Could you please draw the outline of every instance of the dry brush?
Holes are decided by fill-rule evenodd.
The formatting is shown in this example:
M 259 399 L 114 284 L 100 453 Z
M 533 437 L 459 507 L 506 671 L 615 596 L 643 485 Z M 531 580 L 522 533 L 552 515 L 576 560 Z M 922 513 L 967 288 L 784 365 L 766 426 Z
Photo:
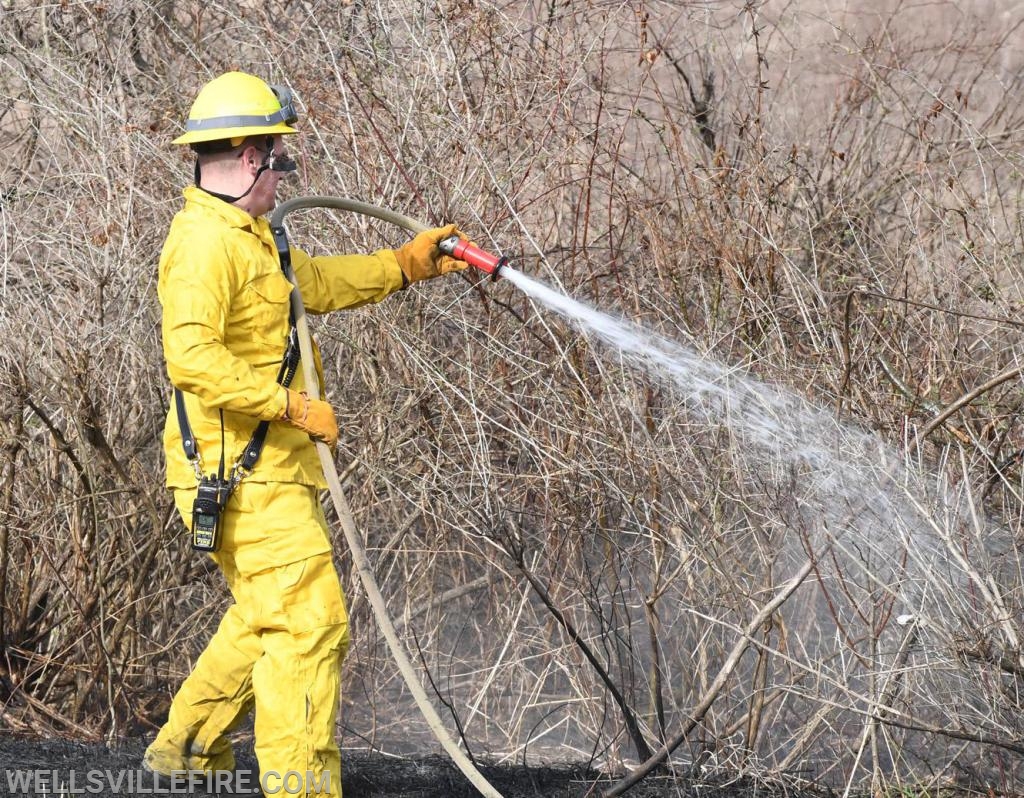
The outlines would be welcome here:
M 619 768 L 671 748 L 670 768 L 723 768 L 879 788 L 905 782 L 1021 790 L 1024 570 L 1021 566 L 1020 275 L 1021 14 L 1010 4 L 871 2 L 854 15 L 821 3 L 511 2 L 192 3 L 181 0 L 42 5 L 10 0 L 0 9 L 0 124 L 7 164 L 0 178 L 0 349 L 4 400 L 0 406 L 0 724 L 9 730 L 91 737 L 148 733 L 218 617 L 226 597 L 214 569 L 190 552 L 161 482 L 160 437 L 168 390 L 160 353 L 154 267 L 163 233 L 191 173 L 188 157 L 167 144 L 203 80 L 234 66 L 293 85 L 303 105 L 302 174 L 287 192 L 352 196 L 432 222 L 455 221 L 480 244 L 506 250 L 523 271 L 698 353 L 725 391 L 719 405 L 629 358 L 511 288 L 468 273 L 316 324 L 343 436 L 336 460 L 392 611 L 441 707 L 472 753 L 494 759 L 581 759 Z M 343 696 L 342 742 L 397 751 L 429 748 L 339 548 L 356 631 Z M 360 217 L 303 211 L 288 222 L 293 241 L 314 252 L 396 245 L 405 234 Z M 778 429 L 825 443 L 821 461 L 759 444 L 742 426 L 762 384 L 772 385 Z M 807 561 L 810 574 L 778 608 L 769 604 Z

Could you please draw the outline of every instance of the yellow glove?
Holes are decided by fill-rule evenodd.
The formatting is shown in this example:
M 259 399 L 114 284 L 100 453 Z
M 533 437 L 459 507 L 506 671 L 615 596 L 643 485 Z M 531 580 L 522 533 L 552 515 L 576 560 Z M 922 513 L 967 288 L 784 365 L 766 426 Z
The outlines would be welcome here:
M 307 433 L 312 439 L 323 441 L 333 448 L 337 443 L 339 432 L 333 408 L 326 402 L 309 398 L 308 394 L 287 389 L 287 401 L 285 410 L 281 419 L 290 425 Z
M 451 224 L 446 226 L 425 231 L 419 234 L 400 248 L 394 251 L 399 265 L 407 281 L 411 283 L 467 268 L 467 263 L 453 258 L 441 252 L 437 245 L 441 241 L 454 235 L 462 237 L 455 225 Z

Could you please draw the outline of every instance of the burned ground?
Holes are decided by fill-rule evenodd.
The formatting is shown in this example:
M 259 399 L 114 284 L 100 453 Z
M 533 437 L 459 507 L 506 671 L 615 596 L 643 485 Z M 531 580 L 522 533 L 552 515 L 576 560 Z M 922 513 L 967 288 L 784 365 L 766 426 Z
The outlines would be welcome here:
M 44 793 L 19 791 L 11 781 L 14 772 L 38 771 L 66 778 L 74 770 L 78 785 L 87 785 L 86 773 L 103 771 L 104 789 L 76 786 L 75 793 L 98 796 L 160 794 L 160 789 L 140 767 L 144 743 L 136 739 L 112 745 L 64 740 L 36 740 L 7 737 L 0 739 L 0 796 L 42 795 Z M 469 798 L 478 794 L 447 759 L 437 756 L 398 759 L 370 752 L 344 754 L 343 792 L 350 798 Z M 828 791 L 736 774 L 702 775 L 651 776 L 626 793 L 634 798 L 816 798 Z M 581 766 L 568 764 L 539 767 L 480 765 L 485 776 L 505 798 L 568 798 L 572 796 L 597 796 L 610 785 L 610 777 Z M 214 786 L 201 781 L 191 784 L 187 794 L 199 796 L 242 794 L 209 789 Z M 239 750 L 237 768 L 255 773 L 257 765 L 251 750 Z M 121 789 L 113 790 L 105 774 L 125 773 Z M 168 789 L 163 794 L 184 794 L 184 788 Z M 128 790 L 129 778 L 135 779 L 135 789 Z M 48 794 L 59 794 L 60 790 L 49 787 Z

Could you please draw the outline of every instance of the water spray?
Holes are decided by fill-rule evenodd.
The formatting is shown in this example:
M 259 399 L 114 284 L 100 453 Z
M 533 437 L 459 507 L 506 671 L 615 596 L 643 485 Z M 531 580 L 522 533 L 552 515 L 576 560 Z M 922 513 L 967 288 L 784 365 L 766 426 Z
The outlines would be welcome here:
M 496 279 L 499 275 L 523 292 L 609 344 L 646 371 L 678 390 L 692 418 L 716 425 L 725 422 L 747 449 L 757 450 L 760 462 L 776 462 L 801 477 L 800 518 L 810 518 L 823 537 L 812 546 L 817 554 L 827 550 L 869 547 L 884 562 L 890 561 L 892 546 L 904 550 L 923 574 L 944 580 L 957 577 L 942 555 L 949 544 L 929 524 L 924 508 L 928 491 L 872 430 L 839 423 L 829 412 L 785 388 L 775 388 L 627 320 L 614 318 L 527 276 L 510 266 L 506 257 L 491 255 L 458 236 L 439 242 L 440 251 L 464 261 Z M 487 798 L 501 797 L 451 738 L 432 705 L 396 633 L 341 488 L 333 456 L 325 443 L 315 444 L 358 576 L 379 626 L 404 679 L 432 732 L 467 778 Z M 400 214 L 360 202 L 333 197 L 307 197 L 283 203 L 272 215 L 271 227 L 286 276 L 296 284 L 282 220 L 287 212 L 302 207 L 326 207 L 352 211 L 393 223 L 417 234 L 429 228 Z M 314 374 L 312 349 L 300 294 L 296 289 L 292 296 L 307 387 L 314 399 L 318 382 Z M 811 558 L 776 597 L 780 605 L 798 588 L 814 564 Z M 646 763 L 651 766 L 665 759 L 693 727 L 689 726 Z M 720 677 L 726 679 L 745 649 L 747 634 Z M 990 590 L 959 558 L 956 563 L 979 589 Z M 625 782 L 606 795 L 617 795 L 630 785 Z M 723 680 L 708 695 L 711 702 L 723 684 Z M 1003 606 L 1001 601 L 989 600 L 994 609 Z

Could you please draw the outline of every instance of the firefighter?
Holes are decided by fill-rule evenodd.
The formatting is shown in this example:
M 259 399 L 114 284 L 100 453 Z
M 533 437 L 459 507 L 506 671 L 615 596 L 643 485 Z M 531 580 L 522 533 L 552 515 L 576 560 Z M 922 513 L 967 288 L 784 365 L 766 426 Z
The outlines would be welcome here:
M 262 774 L 308 773 L 333 795 L 341 792 L 339 751 L 334 738 L 341 665 L 350 639 L 345 599 L 336 571 L 318 491 L 326 486 L 313 439 L 335 444 L 339 432 L 331 405 L 307 396 L 300 367 L 289 382 L 282 375 L 292 324 L 288 310 L 291 285 L 282 272 L 270 227 L 263 215 L 274 209 L 279 182 L 297 166 L 287 153 L 284 141 L 296 132 L 297 115 L 289 91 L 242 72 L 228 72 L 205 84 L 192 104 L 184 133 L 173 141 L 196 152 L 195 185 L 184 188 L 184 205 L 173 219 L 158 264 L 163 350 L 175 396 L 163 431 L 168 485 L 193 540 L 210 521 L 196 499 L 203 485 L 222 488 L 212 521 L 217 543 L 211 553 L 234 599 L 208 644 L 173 699 L 166 722 L 144 755 L 144 765 L 153 772 L 233 770 L 234 757 L 227 733 L 251 710 L 255 710 L 255 749 Z M 466 263 L 442 254 L 436 244 L 458 231 L 451 225 L 419 234 L 402 247 L 367 254 L 312 257 L 294 248 L 290 258 L 307 312 L 315 314 L 377 302 L 412 283 L 466 268 Z M 265 433 L 256 462 L 238 468 L 262 421 Z

